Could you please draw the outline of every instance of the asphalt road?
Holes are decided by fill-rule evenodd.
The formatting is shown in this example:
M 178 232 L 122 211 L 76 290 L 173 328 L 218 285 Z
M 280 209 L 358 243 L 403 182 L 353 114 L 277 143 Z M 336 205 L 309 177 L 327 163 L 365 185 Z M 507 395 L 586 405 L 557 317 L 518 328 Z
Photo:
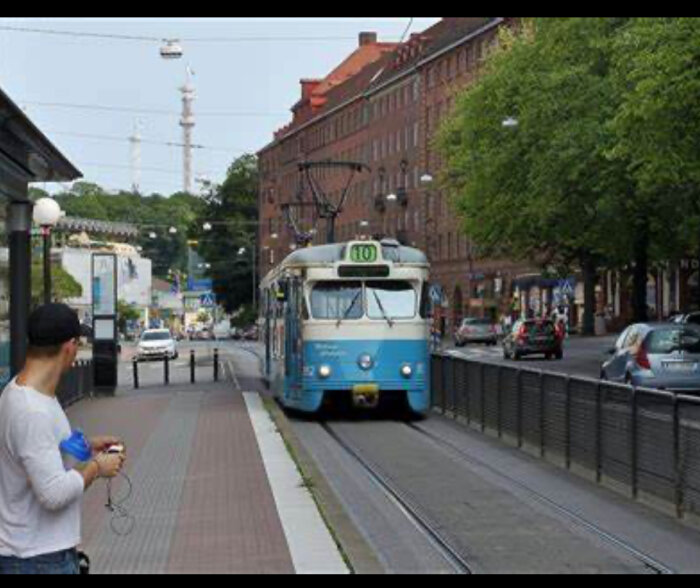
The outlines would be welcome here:
M 595 378 L 599 378 L 602 363 L 608 359 L 607 350 L 613 347 L 618 336 L 614 334 L 602 337 L 571 337 L 566 340 L 564 347 L 564 359 L 560 361 L 554 360 L 549 361 L 539 356 L 528 357 L 518 361 L 504 359 L 501 346 L 470 345 L 463 348 L 456 348 L 453 344 L 443 347 L 443 352 L 472 359 L 507 365 L 513 365 L 569 375 Z

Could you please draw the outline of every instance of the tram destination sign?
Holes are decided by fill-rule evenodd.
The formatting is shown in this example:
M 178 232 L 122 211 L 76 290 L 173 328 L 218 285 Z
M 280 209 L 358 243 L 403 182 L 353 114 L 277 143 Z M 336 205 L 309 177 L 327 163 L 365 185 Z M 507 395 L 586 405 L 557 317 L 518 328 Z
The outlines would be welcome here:
M 378 262 L 378 249 L 375 244 L 367 243 L 361 244 L 352 244 L 350 251 L 350 260 L 354 263 L 369 264 Z

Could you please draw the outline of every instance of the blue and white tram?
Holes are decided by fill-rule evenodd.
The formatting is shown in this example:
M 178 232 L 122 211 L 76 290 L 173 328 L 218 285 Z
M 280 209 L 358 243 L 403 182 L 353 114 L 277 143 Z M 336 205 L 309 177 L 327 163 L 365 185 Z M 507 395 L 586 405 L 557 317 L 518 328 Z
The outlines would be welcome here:
M 406 402 L 413 413 L 427 414 L 430 402 L 429 304 L 428 287 L 429 265 L 426 256 L 416 249 L 401 246 L 395 241 L 361 241 L 307 248 L 296 251 L 265 277 L 261 285 L 261 319 L 266 350 L 265 375 L 269 385 L 285 407 L 313 414 L 327 403 L 371 409 L 396 400 Z

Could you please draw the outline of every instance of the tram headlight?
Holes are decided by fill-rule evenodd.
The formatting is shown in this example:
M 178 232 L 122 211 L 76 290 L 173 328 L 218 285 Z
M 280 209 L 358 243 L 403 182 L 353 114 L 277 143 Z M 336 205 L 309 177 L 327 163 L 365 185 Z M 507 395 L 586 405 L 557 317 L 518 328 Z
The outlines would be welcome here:
M 318 373 L 320 378 L 323 379 L 327 379 L 331 376 L 332 372 L 331 367 L 327 365 L 323 365 L 319 368 Z
M 368 354 L 362 354 L 358 360 L 358 364 L 361 369 L 365 371 L 369 371 L 374 366 L 374 362 L 372 357 Z
M 409 379 L 413 376 L 413 369 L 411 365 L 406 364 L 402 366 L 400 370 L 401 374 L 404 378 Z

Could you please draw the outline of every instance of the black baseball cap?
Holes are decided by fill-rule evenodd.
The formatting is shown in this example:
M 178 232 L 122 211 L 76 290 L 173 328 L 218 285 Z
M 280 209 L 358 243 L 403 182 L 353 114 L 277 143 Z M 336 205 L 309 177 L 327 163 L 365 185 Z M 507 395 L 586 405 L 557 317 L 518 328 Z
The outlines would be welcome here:
M 83 331 L 76 312 L 65 304 L 53 303 L 38 307 L 31 314 L 28 321 L 28 334 L 29 344 L 34 347 L 50 347 L 60 345 L 82 336 Z

